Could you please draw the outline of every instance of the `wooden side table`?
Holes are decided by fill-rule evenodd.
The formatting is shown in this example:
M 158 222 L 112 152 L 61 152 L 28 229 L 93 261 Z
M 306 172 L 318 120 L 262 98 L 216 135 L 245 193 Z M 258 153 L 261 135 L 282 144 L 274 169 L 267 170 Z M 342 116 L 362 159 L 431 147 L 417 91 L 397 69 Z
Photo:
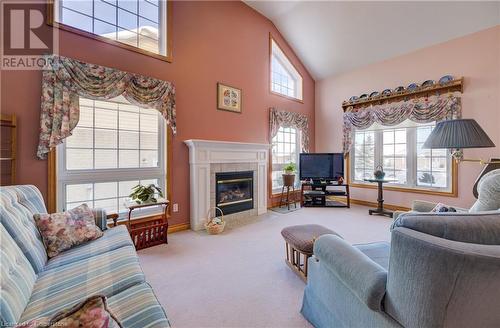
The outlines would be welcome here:
M 167 209 L 169 205 L 169 201 L 160 197 L 156 202 L 141 203 L 141 204 L 132 201 L 125 204 L 128 209 L 128 215 L 127 226 L 132 239 L 136 248 L 139 249 L 150 247 L 164 243 L 168 243 L 167 233 L 168 229 Z M 131 219 L 132 213 L 134 210 L 147 207 L 153 207 L 155 206 L 162 206 L 162 213 L 160 217 L 157 216 L 153 219 L 134 224 Z
M 377 183 L 378 187 L 378 195 L 377 202 L 378 204 L 377 209 L 370 209 L 369 211 L 369 215 L 375 214 L 385 216 L 393 217 L 393 212 L 391 211 L 385 210 L 383 205 L 384 201 L 383 196 L 383 184 L 386 183 L 393 182 L 393 180 L 375 179 L 364 179 L 364 181 L 375 183 Z

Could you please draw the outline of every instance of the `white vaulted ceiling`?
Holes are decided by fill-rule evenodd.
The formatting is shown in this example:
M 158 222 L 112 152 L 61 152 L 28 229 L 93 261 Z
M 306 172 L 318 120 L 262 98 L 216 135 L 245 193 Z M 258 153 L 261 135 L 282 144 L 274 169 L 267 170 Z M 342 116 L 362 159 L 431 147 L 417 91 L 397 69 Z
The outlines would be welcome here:
M 270 19 L 276 26 L 316 80 L 320 80 L 326 77 L 452 39 L 500 24 L 500 2 L 425 2 L 421 1 L 403 2 L 389 2 L 287 1 L 246 1 L 244 2 Z

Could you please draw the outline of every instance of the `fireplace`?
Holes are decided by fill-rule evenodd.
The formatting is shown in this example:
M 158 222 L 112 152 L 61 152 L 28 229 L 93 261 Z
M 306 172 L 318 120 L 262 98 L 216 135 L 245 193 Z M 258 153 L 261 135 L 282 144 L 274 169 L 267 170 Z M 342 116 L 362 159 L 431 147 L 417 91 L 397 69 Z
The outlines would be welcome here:
M 253 188 L 253 171 L 245 171 L 243 172 L 230 172 L 216 173 L 215 194 L 216 206 L 220 208 L 225 215 L 244 211 L 254 209 Z

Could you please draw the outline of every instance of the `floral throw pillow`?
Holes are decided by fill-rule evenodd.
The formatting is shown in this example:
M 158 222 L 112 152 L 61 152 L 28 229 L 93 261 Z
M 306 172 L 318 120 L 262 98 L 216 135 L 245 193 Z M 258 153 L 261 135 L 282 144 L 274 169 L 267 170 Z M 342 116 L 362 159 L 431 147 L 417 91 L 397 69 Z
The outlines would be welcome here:
M 121 328 L 122 326 L 113 314 L 107 309 L 106 297 L 99 295 L 91 297 L 67 310 L 63 310 L 56 314 L 51 318 L 46 317 L 34 319 L 16 326 L 16 328 L 33 328 L 56 327 L 79 328 L 79 327 L 92 328 Z
M 85 203 L 73 209 L 65 212 L 50 214 L 35 214 L 34 218 L 41 235 L 46 248 L 48 257 L 51 258 L 68 249 L 94 239 L 101 237 L 103 233 L 95 223 L 94 216 L 91 210 Z

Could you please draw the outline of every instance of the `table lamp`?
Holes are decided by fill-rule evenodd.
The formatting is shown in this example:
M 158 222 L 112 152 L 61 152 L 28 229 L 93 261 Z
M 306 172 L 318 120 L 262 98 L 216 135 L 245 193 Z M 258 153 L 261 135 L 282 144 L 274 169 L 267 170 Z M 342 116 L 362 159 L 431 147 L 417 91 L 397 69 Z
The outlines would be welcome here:
M 473 119 L 456 119 L 438 122 L 425 142 L 422 147 L 425 149 L 451 149 L 453 158 L 458 162 L 477 162 L 483 164 L 487 164 L 500 163 L 499 161 L 493 161 L 487 162 L 481 159 L 464 159 L 462 149 L 469 148 L 480 148 L 495 147 L 495 145 L 478 123 Z

